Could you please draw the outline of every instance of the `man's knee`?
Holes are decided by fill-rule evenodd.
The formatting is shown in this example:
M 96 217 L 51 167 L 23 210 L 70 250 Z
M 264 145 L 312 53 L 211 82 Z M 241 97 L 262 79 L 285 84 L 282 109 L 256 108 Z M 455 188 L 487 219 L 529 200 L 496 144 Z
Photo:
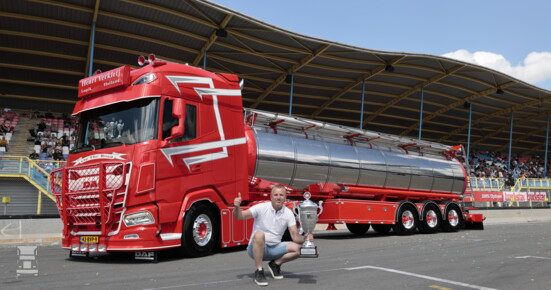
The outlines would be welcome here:
M 289 253 L 296 253 L 298 254 L 302 245 L 298 244 L 294 242 L 289 242 L 287 246 L 287 249 Z
M 265 241 L 265 233 L 261 231 L 256 231 L 253 236 L 253 242 L 256 243 L 264 243 Z

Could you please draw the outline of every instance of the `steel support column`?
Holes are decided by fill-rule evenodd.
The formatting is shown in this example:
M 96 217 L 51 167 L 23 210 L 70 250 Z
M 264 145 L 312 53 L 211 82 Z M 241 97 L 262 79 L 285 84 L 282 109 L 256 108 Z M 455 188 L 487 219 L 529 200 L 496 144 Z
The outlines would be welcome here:
M 207 52 L 205 49 L 203 56 L 203 69 L 206 70 L 207 66 Z
M 92 24 L 90 40 L 89 52 L 89 56 L 90 61 L 89 64 L 89 69 L 88 76 L 91 76 L 93 73 L 94 53 L 95 40 L 96 28 L 96 22 L 93 22 Z
M 289 112 L 289 116 L 293 115 L 292 114 L 293 95 L 294 83 L 294 72 L 292 72 L 291 75 L 291 82 L 290 95 Z
M 544 170 L 543 177 L 546 178 L 547 176 L 547 168 L 548 150 L 549 132 L 550 119 L 550 115 L 548 115 L 547 118 L 547 124 L 546 133 L 545 146 L 544 165 Z
M 365 92 L 365 79 L 362 84 L 361 104 L 360 119 L 360 129 L 363 129 L 363 120 L 364 110 Z
M 509 144 L 508 161 L 508 165 L 507 167 L 508 173 L 511 173 L 510 166 L 511 161 L 512 145 L 513 124 L 514 118 L 514 111 L 511 112 L 510 129 L 510 137 Z
M 421 88 L 421 100 L 420 109 L 419 126 L 419 132 L 418 139 L 421 140 L 422 133 L 423 115 L 424 96 L 424 88 L 425 87 Z
M 472 102 L 469 102 L 469 111 L 468 128 L 468 132 L 467 149 L 466 156 L 467 164 L 469 164 L 470 148 L 471 131 L 472 119 Z

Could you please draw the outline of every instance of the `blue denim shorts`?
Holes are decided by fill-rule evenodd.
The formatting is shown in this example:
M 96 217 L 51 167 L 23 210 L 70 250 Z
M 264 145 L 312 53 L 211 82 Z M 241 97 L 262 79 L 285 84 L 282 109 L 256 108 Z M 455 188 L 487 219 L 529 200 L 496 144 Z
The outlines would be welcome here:
M 264 261 L 269 261 L 277 259 L 289 252 L 288 251 L 287 246 L 289 242 L 281 242 L 281 243 L 274 245 L 265 245 L 263 260 Z M 249 256 L 253 259 L 254 259 L 253 251 L 252 246 L 250 243 L 247 248 L 247 252 Z

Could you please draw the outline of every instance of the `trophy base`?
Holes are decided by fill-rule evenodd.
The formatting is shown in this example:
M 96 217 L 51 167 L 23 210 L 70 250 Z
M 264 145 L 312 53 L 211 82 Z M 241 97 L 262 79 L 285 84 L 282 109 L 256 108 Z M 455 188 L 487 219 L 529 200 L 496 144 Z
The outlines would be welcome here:
M 316 247 L 308 248 L 304 248 L 304 247 L 300 249 L 300 258 L 318 258 L 319 255 L 317 249 L 317 245 Z

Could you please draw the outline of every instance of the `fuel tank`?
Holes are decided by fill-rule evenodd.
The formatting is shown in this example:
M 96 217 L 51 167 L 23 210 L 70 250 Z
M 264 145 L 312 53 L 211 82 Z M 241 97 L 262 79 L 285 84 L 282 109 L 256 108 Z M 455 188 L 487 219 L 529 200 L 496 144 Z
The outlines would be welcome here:
M 353 143 L 346 139 L 330 136 L 310 135 L 298 132 L 279 130 L 264 126 L 257 127 L 252 126 L 248 134 L 253 134 L 256 152 L 252 156 L 256 155 L 254 165 L 254 176 L 264 179 L 289 185 L 299 190 L 304 189 L 310 184 L 322 182 L 355 185 L 371 186 L 392 189 L 418 190 L 462 194 L 466 183 L 465 169 L 455 158 L 450 160 L 443 155 L 434 152 L 426 153 L 408 151 L 397 146 L 386 146 L 366 142 L 362 143 Z

